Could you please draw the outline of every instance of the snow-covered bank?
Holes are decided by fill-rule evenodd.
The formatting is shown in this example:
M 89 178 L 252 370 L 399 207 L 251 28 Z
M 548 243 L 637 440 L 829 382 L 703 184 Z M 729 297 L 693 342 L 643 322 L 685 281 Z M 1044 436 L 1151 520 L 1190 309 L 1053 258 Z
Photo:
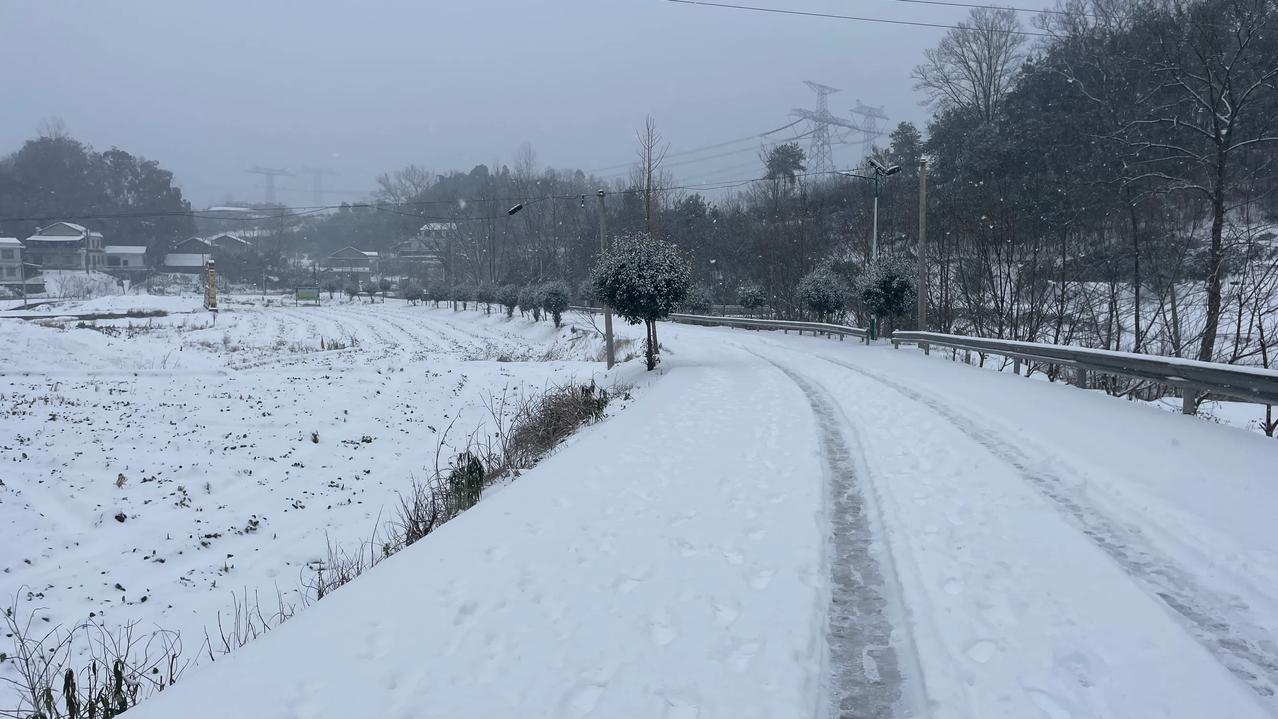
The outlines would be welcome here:
M 348 548 L 368 539 L 414 476 L 421 477 L 434 467 L 436 445 L 451 422 L 450 446 L 457 447 L 487 420 L 486 400 L 504 393 L 533 393 L 570 380 L 586 382 L 601 372 L 596 339 L 575 328 L 404 305 L 394 301 L 372 305 L 339 302 L 321 307 L 229 307 L 213 325 L 206 313 L 80 323 L 0 319 L 0 341 L 13 349 L 0 372 L 0 532 L 11 540 L 0 554 L 0 595 L 46 627 L 74 625 L 91 617 L 111 628 L 133 622 L 182 632 L 188 659 L 198 652 L 205 631 L 232 610 L 232 594 L 258 593 L 265 605 L 274 606 L 277 590 L 288 604 L 300 605 L 299 584 L 325 553 L 329 539 Z M 178 298 L 125 296 L 77 302 L 78 308 L 110 313 L 155 304 L 176 311 Z M 12 707 L 8 687 L 3 687 L 0 709 Z M 348 343 L 344 349 L 321 349 L 321 341 Z M 615 378 L 631 382 L 627 369 Z
M 818 715 L 824 695 L 824 623 L 827 583 L 821 465 L 812 418 L 798 388 L 747 353 L 692 343 L 672 345 L 662 379 L 613 420 L 585 431 L 566 448 L 499 493 L 241 652 L 200 672 L 134 710 L 138 717 L 563 716 L 750 717 Z

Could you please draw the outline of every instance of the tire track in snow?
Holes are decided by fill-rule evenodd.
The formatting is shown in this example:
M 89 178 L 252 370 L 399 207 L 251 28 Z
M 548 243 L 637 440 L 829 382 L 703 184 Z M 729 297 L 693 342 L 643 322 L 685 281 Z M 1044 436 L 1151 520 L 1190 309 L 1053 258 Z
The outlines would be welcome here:
M 1071 489 L 1083 481 L 1069 479 L 1073 471 L 1056 459 L 1049 468 L 969 416 L 936 399 L 893 380 L 851 364 L 816 355 L 819 359 L 855 372 L 933 410 L 999 460 L 1007 464 L 1051 502 L 1077 528 L 1121 567 L 1128 577 L 1160 599 L 1180 620 L 1181 625 L 1232 673 L 1269 702 L 1270 709 L 1278 709 L 1278 640 L 1250 616 L 1250 607 L 1238 596 L 1221 593 L 1204 586 L 1196 576 L 1150 544 L 1139 527 L 1112 519 Z
M 789 377 L 807 397 L 820 431 L 819 441 L 826 468 L 827 495 L 830 500 L 830 572 L 831 586 L 828 647 L 829 655 L 831 716 L 841 719 L 883 719 L 899 716 L 916 716 L 903 671 L 903 662 L 915 681 L 922 681 L 911 643 L 899 641 L 908 631 L 900 615 L 903 604 L 888 553 L 877 546 L 875 499 L 861 486 L 864 463 L 857 460 L 864 452 L 855 439 L 849 440 L 851 424 L 830 395 L 816 384 L 781 364 L 747 349 Z M 894 614 L 901 632 L 894 641 Z M 924 696 L 920 688 L 909 691 L 914 697 Z

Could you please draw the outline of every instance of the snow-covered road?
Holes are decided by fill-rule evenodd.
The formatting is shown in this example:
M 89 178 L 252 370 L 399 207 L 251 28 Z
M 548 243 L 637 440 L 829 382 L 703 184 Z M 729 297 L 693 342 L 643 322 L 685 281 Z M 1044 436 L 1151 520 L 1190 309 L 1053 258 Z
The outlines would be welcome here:
M 1278 532 L 1271 514 L 1278 491 L 1278 441 L 1067 387 L 995 373 L 911 352 L 806 337 L 661 325 L 667 355 L 659 376 L 621 413 L 571 439 L 558 453 L 438 531 L 242 650 L 194 673 L 129 714 L 144 717 L 552 716 L 557 717 L 1263 717 L 1278 714 Z M 412 348 L 501 331 L 490 317 L 432 312 L 429 327 L 379 325 L 398 362 L 416 363 Z

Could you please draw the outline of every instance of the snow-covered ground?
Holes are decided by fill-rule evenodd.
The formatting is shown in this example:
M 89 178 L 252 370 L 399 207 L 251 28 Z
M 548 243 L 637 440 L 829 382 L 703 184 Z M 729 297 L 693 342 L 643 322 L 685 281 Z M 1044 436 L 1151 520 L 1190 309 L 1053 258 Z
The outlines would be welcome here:
M 659 380 L 620 415 L 579 435 L 569 447 L 448 526 L 226 661 L 217 662 L 137 710 L 138 717 L 303 716 L 829 716 L 871 716 L 994 717 L 1262 717 L 1275 713 L 1278 531 L 1271 519 L 1278 441 L 1077 389 L 993 373 L 913 352 L 793 336 L 662 325 L 668 355 Z
M 626 409 L 573 437 L 559 452 L 439 530 L 226 659 L 197 669 L 129 714 L 146 717 L 554 716 L 661 717 L 1263 717 L 1278 713 L 1278 525 L 1271 517 L 1278 491 L 1278 442 L 1249 432 L 1074 388 L 992 372 L 912 351 L 807 337 L 661 325 L 665 361 Z M 35 500 L 79 538 L 114 533 L 93 558 L 82 547 L 51 545 L 35 566 L 67 566 L 44 581 L 75 609 L 126 610 L 99 570 L 120 571 L 158 545 L 177 570 L 197 558 L 199 587 L 162 574 L 165 604 L 215 595 L 250 571 L 269 585 L 268 564 L 292 570 L 314 556 L 314 542 L 266 534 L 320 522 L 365 530 L 374 505 L 412 468 L 412 443 L 428 437 L 391 398 L 417 398 L 421 419 L 459 411 L 456 397 L 428 404 L 457 374 L 423 381 L 421 372 L 492 373 L 515 370 L 505 363 L 457 359 L 491 350 L 410 349 L 476 341 L 538 348 L 559 338 L 544 324 L 388 304 L 225 312 L 217 329 L 187 329 L 178 369 L 134 370 L 135 354 L 100 348 L 101 360 L 73 365 L 75 376 L 5 374 L 6 392 L 58 396 L 78 381 L 77 401 L 124 402 L 141 393 L 158 418 L 78 407 L 72 424 L 40 428 L 81 442 L 83 455 L 40 447 Z M 145 484 L 152 504 L 119 503 L 140 485 L 114 489 L 111 441 L 134 432 L 145 449 L 126 460 L 163 468 L 168 485 Z M 173 507 L 178 482 L 226 529 L 210 549 L 184 536 L 161 542 L 156 534 L 191 508 Z M 316 323 L 309 335 L 362 332 L 358 353 L 273 352 L 307 335 L 269 322 L 278 315 Z M 235 321 L 262 323 L 235 353 L 202 348 Z M 238 457 L 240 471 L 209 495 L 185 471 L 198 457 L 200 478 Z M 271 508 L 256 533 L 234 534 L 249 517 L 216 507 L 247 507 L 241 496 Z M 118 508 L 140 518 L 167 514 L 144 536 L 135 524 L 94 519 Z M 340 444 L 369 427 L 382 431 L 372 443 Z M 134 394 L 112 397 L 105 382 L 126 379 Z M 599 366 L 527 362 L 529 372 L 565 365 L 589 373 Z M 189 416 L 209 431 L 184 437 L 180 418 Z M 263 433 L 269 425 L 282 439 L 236 439 L 235 432 Z M 288 506 L 304 486 L 325 496 L 301 496 L 305 511 Z M 225 553 L 235 553 L 231 578 L 218 575 Z M 314 424 L 324 439 L 317 447 L 304 440 Z M 635 378 L 635 361 L 612 372 Z M 56 482 L 85 487 L 58 495 Z
M 196 299 L 126 295 L 63 303 L 21 314 L 54 318 L 37 320 L 0 319 L 0 344 L 7 349 L 0 370 L 0 566 L 0 605 L 17 599 L 20 615 L 37 608 L 41 626 L 71 625 L 91 617 L 111 627 L 130 623 L 181 631 L 190 658 L 220 615 L 225 620 L 233 606 L 232 593 L 258 593 L 269 612 L 279 591 L 287 603 L 299 604 L 298 586 L 332 541 L 351 549 L 389 519 L 397 493 L 435 467 L 435 448 L 451 422 L 450 445 L 460 445 L 487 417 L 484 401 L 504 393 L 530 393 L 570 379 L 587 382 L 602 365 L 592 360 L 600 343 L 576 327 L 556 331 L 549 323 L 385 302 L 327 303 L 322 307 L 264 306 L 231 301 L 214 321 Z M 57 316 L 159 309 L 167 316 L 82 322 Z M 14 705 L 5 687 L 0 687 L 0 710 Z

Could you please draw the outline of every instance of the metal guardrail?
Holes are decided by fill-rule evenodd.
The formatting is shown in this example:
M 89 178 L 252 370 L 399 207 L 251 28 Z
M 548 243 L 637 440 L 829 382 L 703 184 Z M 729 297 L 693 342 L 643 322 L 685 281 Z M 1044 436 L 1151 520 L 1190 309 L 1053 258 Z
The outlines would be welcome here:
M 710 326 L 725 326 L 743 329 L 796 331 L 800 333 L 809 332 L 831 336 L 839 336 L 840 340 L 847 336 L 866 338 L 867 329 L 827 323 L 793 321 L 681 314 L 671 313 L 669 320 L 677 323 Z
M 1011 357 L 1014 362 L 1014 372 L 1020 375 L 1020 365 L 1023 360 L 1033 361 L 1073 368 L 1078 371 L 1078 384 L 1086 387 L 1086 372 L 1092 372 L 1145 379 L 1180 388 L 1184 399 L 1181 410 L 1186 414 L 1194 414 L 1196 409 L 1195 395 L 1200 392 L 1264 404 L 1278 404 L 1278 370 L 1197 361 L 1177 358 L 1041 343 L 991 339 L 917 331 L 895 331 L 891 339 L 894 347 L 904 344 L 914 344 L 929 352 L 932 345 Z
M 735 317 L 714 316 L 672 313 L 668 319 L 676 323 L 706 326 L 725 326 L 743 329 L 795 331 L 800 333 L 811 332 L 815 335 L 839 336 L 840 340 L 847 336 L 866 338 L 867 329 L 827 323 L 806 322 Z M 590 313 L 603 312 L 602 308 L 582 306 L 570 306 L 569 310 Z

